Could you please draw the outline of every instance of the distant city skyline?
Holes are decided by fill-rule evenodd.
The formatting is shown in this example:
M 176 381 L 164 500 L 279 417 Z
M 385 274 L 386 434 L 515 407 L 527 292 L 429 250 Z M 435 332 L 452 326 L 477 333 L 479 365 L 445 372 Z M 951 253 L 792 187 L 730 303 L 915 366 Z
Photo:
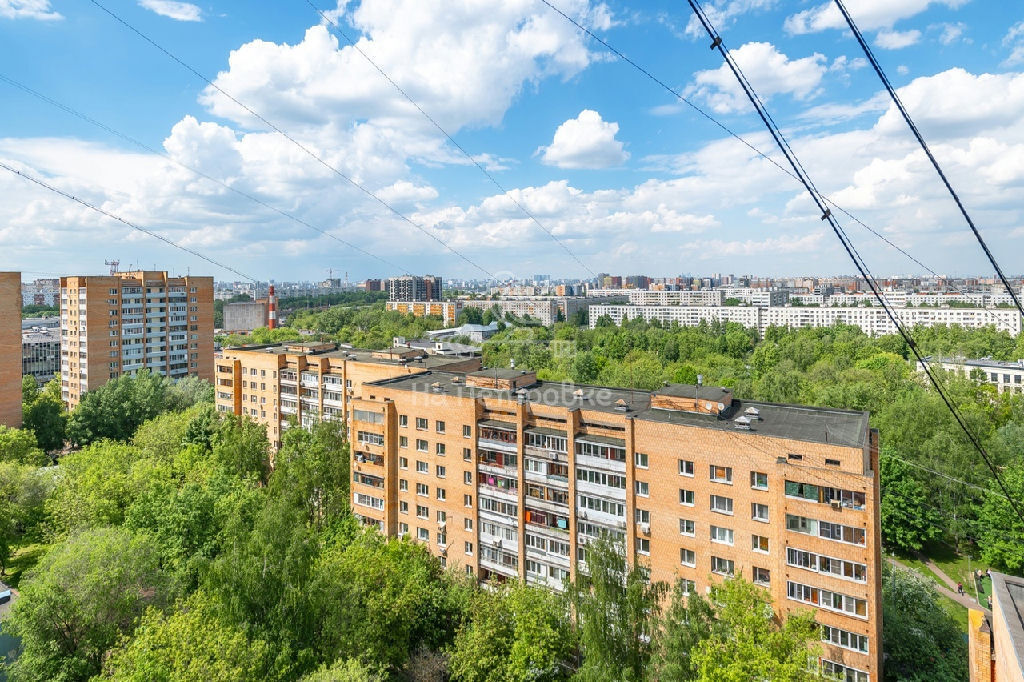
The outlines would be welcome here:
M 317 281 L 348 272 L 350 280 L 432 271 L 447 279 L 532 278 L 536 272 L 585 279 L 596 273 L 756 272 L 768 276 L 853 271 L 846 255 L 792 180 L 646 79 L 539 1 L 345 0 L 326 13 L 511 194 L 506 197 L 352 47 L 304 3 L 254 7 L 236 0 L 205 4 L 110 2 L 107 7 L 423 228 L 423 232 L 397 217 L 89 3 L 48 0 L 0 3 L 0 39 L 7 48 L 0 86 L 0 161 L 258 279 Z M 710 0 L 705 7 L 823 192 L 937 272 L 959 277 L 991 269 L 829 2 L 784 5 L 762 0 Z M 1024 270 L 1024 209 L 1017 198 L 1024 181 L 1024 72 L 1024 10 L 958 0 L 893 0 L 850 9 L 1007 273 Z M 232 279 L 231 274 L 0 170 L 0 269 L 19 270 L 28 278 L 105 272 L 104 259 Z M 770 139 L 682 4 L 658 0 L 637 7 L 623 1 L 551 0 L 557 6 L 767 153 Z M 876 274 L 920 269 L 844 216 L 849 235 Z M 3 79 L 12 79 L 257 199 L 262 206 L 46 103 Z M 335 236 L 330 239 L 277 213 L 276 208 Z

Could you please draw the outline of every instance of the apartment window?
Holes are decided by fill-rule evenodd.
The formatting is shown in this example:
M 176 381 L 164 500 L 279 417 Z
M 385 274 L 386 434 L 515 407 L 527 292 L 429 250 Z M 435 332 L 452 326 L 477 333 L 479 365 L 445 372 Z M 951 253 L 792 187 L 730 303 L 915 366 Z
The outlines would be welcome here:
M 752 503 L 751 507 L 752 509 L 752 519 L 758 521 L 767 523 L 769 520 L 769 509 L 768 505 L 759 503 Z
M 406 448 L 408 447 L 408 437 L 406 436 L 399 436 L 399 447 Z
M 786 514 L 786 526 L 788 530 L 804 534 L 813 535 L 817 535 L 818 531 L 818 525 L 816 520 L 794 515 Z
M 695 536 L 695 521 L 688 519 L 679 519 L 679 531 L 681 535 L 690 536 Z
M 841 464 L 840 460 L 827 458 L 825 460 L 825 464 L 828 466 L 833 466 L 837 467 L 841 465 Z
M 865 530 L 862 528 L 857 528 L 835 523 L 820 521 L 818 524 L 820 537 L 840 542 L 863 546 L 865 543 Z
M 757 535 L 752 535 L 752 550 L 756 552 L 769 553 L 769 537 Z
M 733 514 L 733 502 L 732 498 L 718 495 L 710 495 L 710 507 L 712 511 L 725 514 Z
M 473 529 L 473 519 L 471 518 L 465 518 L 464 521 L 464 530 L 468 531 L 472 531 Z
M 789 599 L 817 606 L 820 608 L 864 619 L 868 617 L 866 600 L 804 584 L 787 581 L 787 595 Z
M 407 523 L 402 522 L 398 524 L 398 537 L 404 537 L 409 531 L 409 527 Z
M 472 459 L 472 453 L 471 448 L 466 447 L 468 448 L 463 448 L 463 460 L 466 461 L 471 461 Z
M 416 417 L 416 430 L 428 430 L 428 419 L 426 418 Z
M 429 496 L 429 488 L 427 484 L 421 483 L 416 483 L 416 494 L 420 496 Z
M 694 506 L 694 491 L 683 489 L 679 489 L 679 498 L 680 504 L 690 506 Z
M 791 547 L 787 547 L 786 560 L 788 565 L 806 569 L 812 571 L 829 574 L 835 577 L 861 583 L 866 582 L 867 565 L 860 563 L 816 554 L 812 552 L 801 550 Z
M 636 495 L 644 497 L 649 497 L 649 483 L 640 481 L 635 481 L 635 491 Z
M 765 473 L 752 471 L 750 474 L 751 488 L 762 490 L 768 490 L 768 475 Z
M 770 586 L 770 572 L 768 569 L 757 567 L 753 567 L 752 572 L 753 582 L 759 585 L 766 586 Z
M 693 580 L 685 579 L 681 579 L 682 595 L 688 596 L 696 592 L 696 585 Z
M 815 502 L 819 502 L 819 489 L 816 485 L 785 480 L 785 495 L 788 497 L 793 497 L 807 500 Z
M 435 427 L 436 433 L 443 434 L 445 433 L 445 422 L 438 420 L 435 423 Z
M 734 561 L 730 559 L 726 559 L 713 556 L 711 558 L 711 572 L 732 577 L 734 574 Z
M 865 654 L 869 653 L 868 638 L 867 636 L 826 625 L 820 625 L 821 635 L 822 641 L 827 642 L 840 647 Z
M 734 541 L 734 531 L 731 529 L 712 525 L 710 528 L 710 538 L 712 542 L 729 545 L 733 545 Z
M 634 456 L 634 462 L 636 467 L 646 469 L 648 468 L 648 455 L 645 453 L 641 453 L 637 452 Z
M 429 519 L 429 507 L 421 505 L 416 505 L 416 517 L 423 519 Z
M 680 475 L 692 477 L 694 476 L 694 465 L 693 461 L 678 459 L 678 471 Z
M 429 542 L 429 529 L 423 528 L 417 528 L 417 535 L 419 540 L 425 542 Z
M 650 511 L 637 508 L 635 511 L 635 522 L 638 524 L 650 524 Z
M 464 438 L 470 438 L 472 434 L 472 430 L 470 425 L 464 425 L 462 430 L 462 434 Z
M 445 501 L 446 499 L 446 489 L 442 488 L 436 488 L 436 496 L 438 500 Z
M 407 492 L 408 490 L 408 480 L 406 479 L 399 479 L 399 490 L 402 492 Z
M 464 506 L 467 507 L 472 507 L 473 505 L 472 499 L 472 495 L 470 495 L 466 494 L 465 496 L 464 494 Z
M 446 511 L 442 510 L 438 510 L 436 513 L 436 520 L 439 524 L 447 522 L 447 516 Z
M 472 543 L 467 541 L 464 546 L 464 550 L 466 555 L 472 556 L 474 548 Z
M 416 450 L 420 452 L 429 452 L 428 442 L 423 439 L 416 439 Z
M 408 459 L 405 457 L 399 457 L 399 467 L 402 469 L 408 469 Z
M 650 540 L 646 538 L 636 538 L 636 544 L 637 552 L 643 555 L 650 555 Z
M 429 473 L 429 465 L 427 462 L 416 460 L 416 471 L 419 473 Z
M 399 504 L 399 509 L 400 513 L 407 514 L 408 514 L 409 507 L 408 506 L 408 502 L 404 501 L 400 501 Z
M 442 456 L 446 455 L 446 450 L 445 443 L 435 443 L 435 450 L 437 455 Z
M 472 472 L 468 471 L 464 471 L 464 483 L 470 485 L 472 484 Z
M 732 467 L 725 467 L 714 465 L 710 465 L 710 480 L 713 482 L 731 484 L 732 482 Z
M 692 567 L 696 567 L 696 557 L 694 551 L 686 548 L 680 548 L 680 564 Z
M 408 425 L 408 415 L 401 414 L 400 416 L 399 414 L 399 426 L 402 427 L 407 427 Z

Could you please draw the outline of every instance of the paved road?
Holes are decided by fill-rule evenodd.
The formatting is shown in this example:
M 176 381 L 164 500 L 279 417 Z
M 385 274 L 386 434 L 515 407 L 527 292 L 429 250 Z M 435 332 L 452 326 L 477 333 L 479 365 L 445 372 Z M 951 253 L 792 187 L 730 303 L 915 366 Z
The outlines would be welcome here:
M 986 616 L 991 617 L 991 611 L 978 603 L 974 598 L 966 594 L 962 595 L 958 594 L 955 589 L 951 589 L 943 585 L 937 584 L 930 576 L 922 576 L 932 582 L 940 593 L 958 603 L 966 607 L 982 611 Z M 926 562 L 931 570 L 935 571 L 936 575 L 955 588 L 956 583 L 947 576 L 931 562 Z M 906 565 L 892 557 L 885 557 L 890 563 L 904 569 L 920 574 L 917 570 Z

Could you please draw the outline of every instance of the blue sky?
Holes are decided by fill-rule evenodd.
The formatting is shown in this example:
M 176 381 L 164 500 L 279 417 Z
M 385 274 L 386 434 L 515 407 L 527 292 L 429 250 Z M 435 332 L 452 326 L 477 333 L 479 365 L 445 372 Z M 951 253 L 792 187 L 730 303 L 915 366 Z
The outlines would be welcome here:
M 0 81 L 0 160 L 259 279 L 314 279 L 347 271 L 351 279 L 425 270 L 454 277 L 527 276 L 537 272 L 576 277 L 599 271 L 661 275 L 720 272 L 777 275 L 830 275 L 854 269 L 794 182 L 585 36 L 538 0 L 366 0 L 321 6 L 389 75 L 490 171 L 515 202 L 501 192 L 302 0 L 267 3 L 98 0 L 107 7 L 421 227 L 411 226 L 234 105 L 89 1 L 0 0 L 0 73 L 338 237 L 332 240 Z M 989 269 L 946 193 L 889 104 L 852 38 L 825 1 L 717 0 L 704 6 L 822 191 L 936 271 L 951 274 L 987 273 Z M 848 6 L 1007 271 L 1021 273 L 1024 238 L 1024 7 L 978 0 L 848 0 Z M 0 269 L 69 273 L 102 272 L 105 259 L 236 277 L 0 170 Z M 759 148 L 771 153 L 770 140 L 694 24 L 686 2 L 551 0 Z M 920 268 L 854 224 L 848 230 L 876 274 L 920 273 Z M 543 230 L 518 210 L 516 201 L 538 218 Z M 553 233 L 584 265 L 569 256 L 544 230 Z M 388 261 L 374 260 L 339 239 Z

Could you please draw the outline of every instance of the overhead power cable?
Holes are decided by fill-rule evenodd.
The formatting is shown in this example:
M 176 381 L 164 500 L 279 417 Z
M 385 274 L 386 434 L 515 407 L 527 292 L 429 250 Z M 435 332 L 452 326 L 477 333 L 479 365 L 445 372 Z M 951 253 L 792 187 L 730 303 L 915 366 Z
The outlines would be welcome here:
M 881 67 L 850 14 L 841 0 L 834 0 L 886 90 L 953 199 L 999 278 L 1011 297 L 1020 314 L 1024 318 L 1024 309 L 1016 293 L 1010 284 L 958 195 L 952 186 L 926 142 Z
M 929 473 L 963 485 L 967 487 L 1005 500 L 1008 499 L 1005 495 L 985 487 L 974 484 L 924 466 L 890 453 L 879 453 L 882 456 L 897 460 L 905 464 Z
M 993 462 L 981 443 L 968 426 L 963 417 L 925 362 L 915 343 L 882 293 L 870 271 L 816 188 L 783 135 L 768 113 L 765 106 L 724 45 L 721 37 L 713 27 L 696 0 L 688 0 L 693 11 L 712 41 L 711 48 L 717 50 L 725 61 L 764 125 L 772 136 L 783 155 L 821 213 L 821 221 L 827 221 L 861 275 L 866 281 L 892 323 L 907 344 L 938 394 L 973 446 L 981 456 L 1016 514 L 1024 525 L 1024 515 L 1017 501 L 1013 498 Z
M 42 180 L 6 164 L 0 160 L 0 167 L 28 181 L 66 198 L 129 227 L 161 241 L 173 247 L 190 254 L 200 259 L 255 283 L 258 288 L 259 282 L 255 278 L 227 265 L 209 257 L 189 247 L 180 244 L 158 233 L 138 225 L 70 193 L 60 189 Z
M 219 85 L 101 3 L 97 0 L 90 0 L 90 2 L 135 34 L 253 117 L 279 134 L 324 167 L 378 203 L 394 215 L 448 250 L 474 268 L 479 270 L 492 279 L 496 279 L 495 275 L 418 223 L 397 209 L 384 199 L 327 161 L 308 146 L 300 142 L 294 137 L 259 113 L 226 91 Z
M 646 68 L 622 52 L 613 45 L 595 33 L 548 0 L 539 0 L 546 6 L 572 24 L 580 31 L 603 46 L 610 52 L 656 84 L 727 134 L 741 143 L 755 154 L 798 182 L 801 181 L 793 172 L 713 116 L 697 104 L 669 85 Z M 831 206 L 842 213 L 889 246 L 935 277 L 942 277 L 936 271 L 926 265 L 914 256 L 865 223 L 823 193 L 820 197 Z
M 68 106 L 41 93 L 1 73 L 0 80 L 27 93 L 48 104 L 80 119 L 148 152 L 159 156 L 198 176 L 215 183 L 228 190 L 278 214 L 351 248 L 386 265 L 407 273 L 407 270 L 348 241 L 332 234 L 292 214 L 273 206 L 261 199 L 182 162 L 168 154 Z
M 496 179 L 494 175 L 459 143 L 427 112 L 375 61 L 345 32 L 340 22 L 329 17 L 310 0 L 304 0 L 326 23 L 333 26 L 336 32 L 372 66 L 457 149 L 506 197 L 528 218 L 538 227 L 548 235 L 579 265 L 593 277 L 597 274 L 590 268 L 561 240 L 538 219 L 533 213 Z

